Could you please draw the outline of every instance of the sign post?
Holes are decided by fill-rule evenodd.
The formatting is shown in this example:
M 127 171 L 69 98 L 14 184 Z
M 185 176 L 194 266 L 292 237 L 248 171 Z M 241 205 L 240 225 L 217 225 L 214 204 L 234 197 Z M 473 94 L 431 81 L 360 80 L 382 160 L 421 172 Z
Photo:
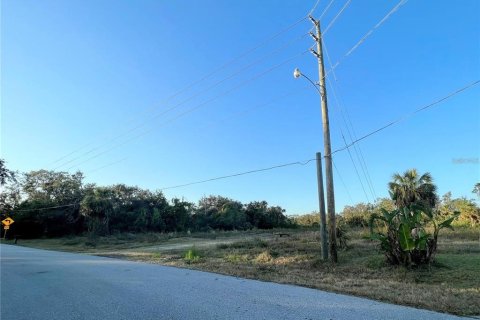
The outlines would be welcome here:
M 4 236 L 3 238 L 5 241 L 7 232 L 9 230 L 11 223 L 12 225 L 15 221 L 12 218 L 8 217 L 7 218 L 1 221 L 1 222 L 4 227 Z

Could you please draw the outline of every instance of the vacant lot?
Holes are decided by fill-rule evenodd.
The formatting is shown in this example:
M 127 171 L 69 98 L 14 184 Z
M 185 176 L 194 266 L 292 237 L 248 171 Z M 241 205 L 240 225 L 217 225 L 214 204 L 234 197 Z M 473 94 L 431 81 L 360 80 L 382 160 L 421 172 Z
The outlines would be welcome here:
M 95 254 L 208 271 L 267 281 L 293 284 L 360 296 L 395 303 L 461 315 L 480 315 L 480 229 L 459 229 L 454 232 L 446 231 L 440 234 L 438 254 L 432 266 L 410 270 L 401 267 L 396 268 L 386 265 L 382 254 L 378 251 L 376 243 L 367 239 L 369 233 L 365 230 L 349 230 L 348 249 L 339 252 L 339 264 L 333 265 L 320 259 L 319 232 L 304 230 L 282 230 L 290 236 L 279 237 L 274 231 L 267 231 L 211 233 L 184 235 L 145 234 L 141 235 L 125 234 L 97 239 L 96 245 L 84 237 L 35 240 L 20 240 L 19 244 L 33 247 Z

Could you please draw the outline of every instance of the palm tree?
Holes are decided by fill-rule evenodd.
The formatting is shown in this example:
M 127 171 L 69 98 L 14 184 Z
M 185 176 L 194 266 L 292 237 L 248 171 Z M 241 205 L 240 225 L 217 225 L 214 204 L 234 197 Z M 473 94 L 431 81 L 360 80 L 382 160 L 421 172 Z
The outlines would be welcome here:
M 476 183 L 473 190 L 472 189 L 472 193 L 475 193 L 480 199 L 480 182 L 478 183 Z
M 428 172 L 420 176 L 416 169 L 412 169 L 405 171 L 401 176 L 398 172 L 392 176 L 393 181 L 388 184 L 391 195 L 397 207 L 400 208 L 407 207 L 413 204 L 421 205 L 426 208 L 434 208 L 437 201 L 437 197 L 436 193 L 437 187 L 433 184 L 433 180 L 431 176 Z

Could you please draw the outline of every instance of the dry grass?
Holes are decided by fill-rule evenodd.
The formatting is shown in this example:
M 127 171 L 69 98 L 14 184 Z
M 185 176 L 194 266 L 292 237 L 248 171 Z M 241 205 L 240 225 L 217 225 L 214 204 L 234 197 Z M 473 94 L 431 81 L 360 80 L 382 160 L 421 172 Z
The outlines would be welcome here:
M 339 263 L 334 265 L 319 259 L 319 233 L 312 231 L 288 231 L 292 236 L 280 238 L 274 237 L 270 234 L 252 233 L 245 235 L 246 239 L 228 243 L 221 243 L 222 237 L 216 237 L 220 244 L 197 248 L 198 259 L 192 262 L 185 259 L 186 249 L 168 250 L 152 249 L 151 245 L 168 242 L 185 241 L 181 239 L 157 239 L 157 242 L 129 241 L 114 238 L 100 239 L 93 253 L 101 255 L 112 256 L 139 261 L 189 268 L 254 279 L 292 284 L 359 296 L 400 304 L 460 315 L 480 315 L 480 230 L 461 229 L 454 232 L 448 231 L 440 234 L 438 254 L 435 261 L 431 266 L 409 270 L 401 267 L 391 267 L 385 264 L 383 256 L 378 250 L 376 244 L 365 237 L 369 234 L 363 230 L 350 231 L 349 250 L 339 251 Z M 39 240 L 34 243 L 23 242 L 24 245 L 80 252 L 93 251 L 82 243 L 85 239 L 74 238 L 59 240 Z M 232 236 L 227 232 L 226 237 Z

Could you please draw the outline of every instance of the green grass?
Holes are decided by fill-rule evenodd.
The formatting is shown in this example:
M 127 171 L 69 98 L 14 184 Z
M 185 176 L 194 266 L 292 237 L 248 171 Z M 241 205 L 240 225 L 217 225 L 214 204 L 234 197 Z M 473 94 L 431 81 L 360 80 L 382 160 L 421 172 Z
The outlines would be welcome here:
M 287 230 L 289 237 L 274 236 L 272 231 L 228 232 L 210 234 L 147 234 L 139 235 L 125 234 L 108 237 L 99 238 L 95 248 L 85 246 L 86 237 L 79 237 L 59 239 L 20 240 L 18 244 L 35 247 L 76 252 L 85 252 L 134 260 L 195 269 L 266 281 L 292 284 L 359 296 L 394 303 L 460 315 L 480 315 L 480 229 L 459 228 L 455 231 L 442 230 L 439 237 L 438 251 L 434 262 L 429 266 L 411 269 L 388 266 L 376 243 L 368 239 L 368 232 L 362 229 L 349 231 L 349 249 L 339 251 L 339 262 L 335 265 L 320 259 L 319 232 L 310 230 Z M 156 247 L 151 246 L 178 243 L 190 246 L 172 250 L 164 246 Z M 193 247 L 197 242 L 214 240 L 209 246 Z

